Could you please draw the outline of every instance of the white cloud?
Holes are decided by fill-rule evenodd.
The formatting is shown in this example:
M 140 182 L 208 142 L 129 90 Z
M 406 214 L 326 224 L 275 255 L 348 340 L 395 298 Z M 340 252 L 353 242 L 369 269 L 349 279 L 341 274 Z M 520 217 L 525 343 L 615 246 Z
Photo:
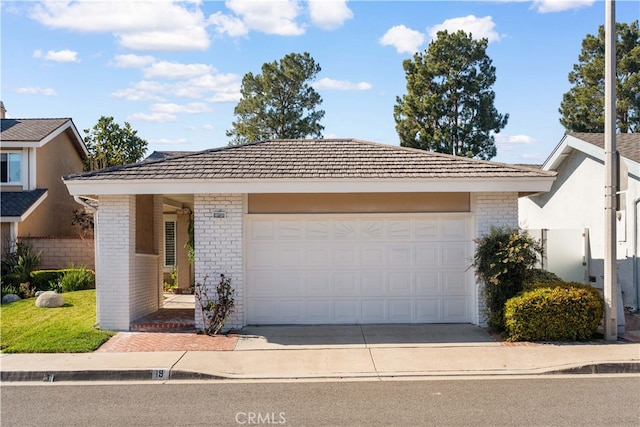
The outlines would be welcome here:
M 64 50 L 56 51 L 50 50 L 44 53 L 40 50 L 35 50 L 32 57 L 50 61 L 68 63 L 75 63 L 80 62 L 77 51 L 68 50 Z
M 346 4 L 346 0 L 308 0 L 308 5 L 311 18 L 313 24 L 325 30 L 333 30 L 343 25 L 346 20 L 353 18 L 353 14 Z
M 469 15 L 465 17 L 459 17 L 445 20 L 444 22 L 428 28 L 429 36 L 433 39 L 437 39 L 437 32 L 446 30 L 450 33 L 462 30 L 468 33 L 472 34 L 473 38 L 477 40 L 484 38 L 488 39 L 489 43 L 500 40 L 500 36 L 495 30 L 495 24 L 491 16 L 480 18 L 473 15 Z
M 57 96 L 56 91 L 50 88 L 45 88 L 29 86 L 30 87 L 22 87 L 17 89 L 16 92 L 20 94 L 38 95 L 49 96 Z
M 297 1 L 293 0 L 279 0 L 275 1 L 269 0 L 254 1 L 238 0 L 227 0 L 225 5 L 243 20 L 244 24 L 250 29 L 266 33 L 287 36 L 301 35 L 305 32 L 304 28 L 298 25 L 296 21 L 299 11 L 299 6 Z
M 113 33 L 123 46 L 131 49 L 158 50 L 205 50 L 210 43 L 206 28 L 207 24 L 201 11 L 199 2 L 149 1 L 89 1 L 83 0 L 74 2 L 50 0 L 36 4 L 30 11 L 31 18 L 51 28 L 64 29 L 86 33 Z
M 121 55 L 116 55 L 113 65 L 120 68 L 141 68 L 150 65 L 156 61 L 153 56 L 141 56 L 133 54 L 125 54 Z
M 209 16 L 208 22 L 212 24 L 218 34 L 226 34 L 232 37 L 247 37 L 249 30 L 242 20 L 236 17 L 225 15 L 221 12 L 217 12 Z
M 165 138 L 161 138 L 159 139 L 149 140 L 148 142 L 152 144 L 160 144 L 164 145 L 173 144 L 184 144 L 188 142 L 186 138 L 179 138 L 173 139 Z
M 214 126 L 210 124 L 206 124 L 202 126 L 202 129 L 205 130 L 214 130 Z
M 525 146 L 531 146 L 537 142 L 533 137 L 523 134 L 511 135 L 500 133 L 494 134 L 495 142 L 499 153 L 500 152 L 513 152 L 517 150 L 521 150 Z
M 127 120 L 135 121 L 158 122 L 173 122 L 177 121 L 177 117 L 174 115 L 166 113 L 154 113 L 150 114 L 144 113 L 136 113 L 129 116 Z
M 380 38 L 379 43 L 384 46 L 393 46 L 398 53 L 408 53 L 412 54 L 419 50 L 420 46 L 425 42 L 425 35 L 418 31 L 409 28 L 403 25 L 399 25 L 391 28 Z
M 595 0 L 534 0 L 533 3 L 532 8 L 536 10 L 541 13 L 561 12 L 567 10 L 588 7 L 592 6 L 595 2 Z
M 190 78 L 198 76 L 205 75 L 214 70 L 211 65 L 203 64 L 185 64 L 163 61 L 152 64 L 143 71 L 145 78 L 160 78 L 177 79 Z
M 148 81 L 144 80 L 137 83 L 132 87 L 114 92 L 109 96 L 128 101 L 145 101 L 149 100 L 154 101 L 164 101 L 164 98 L 160 94 L 168 93 L 170 86 L 168 85 L 153 81 Z
M 151 106 L 150 111 L 157 113 L 166 113 L 171 114 L 186 113 L 190 114 L 208 112 L 212 110 L 205 104 L 203 103 L 191 103 L 184 105 L 180 105 L 173 103 L 158 103 Z
M 230 73 L 224 74 L 210 74 L 199 76 L 177 84 L 173 87 L 173 92 L 176 96 L 192 98 L 200 98 L 205 94 L 213 94 L 207 101 L 220 103 L 227 102 L 236 102 L 240 99 L 241 77 L 238 75 Z
M 314 89 L 340 90 L 368 90 L 372 88 L 372 84 L 365 82 L 360 82 L 358 83 L 341 80 L 336 80 L 328 78 L 324 78 L 313 84 Z

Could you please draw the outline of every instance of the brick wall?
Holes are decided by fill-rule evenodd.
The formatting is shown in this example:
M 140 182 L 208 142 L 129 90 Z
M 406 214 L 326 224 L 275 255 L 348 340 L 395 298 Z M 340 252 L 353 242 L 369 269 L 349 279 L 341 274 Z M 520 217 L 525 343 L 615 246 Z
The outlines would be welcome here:
M 195 282 L 202 284 L 206 280 L 209 296 L 215 296 L 215 287 L 219 280 L 222 273 L 231 278 L 232 285 L 235 290 L 235 310 L 224 328 L 239 328 L 244 324 L 243 287 L 243 194 L 195 194 L 194 201 L 195 267 Z M 196 300 L 196 325 L 202 328 L 200 307 Z
M 501 193 L 472 193 L 472 209 L 475 215 L 475 220 L 476 236 L 480 237 L 489 234 L 491 227 L 504 228 L 518 228 L 518 193 L 514 192 L 503 192 Z M 486 325 L 487 319 L 485 314 L 484 289 L 482 284 L 476 282 L 478 306 L 478 316 L 477 323 L 480 325 Z
M 41 252 L 41 263 L 38 268 L 41 269 L 60 269 L 67 268 L 71 266 L 82 266 L 95 270 L 94 241 L 92 238 L 68 237 L 20 237 L 21 240 L 30 244 L 35 253 Z

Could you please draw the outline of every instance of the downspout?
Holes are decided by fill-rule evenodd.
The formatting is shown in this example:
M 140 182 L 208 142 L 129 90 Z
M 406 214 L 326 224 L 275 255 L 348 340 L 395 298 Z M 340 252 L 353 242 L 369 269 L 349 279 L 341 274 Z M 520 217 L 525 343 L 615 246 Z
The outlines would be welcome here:
M 76 202 L 84 207 L 89 209 L 93 212 L 94 216 L 94 268 L 97 276 L 98 262 L 99 258 L 98 251 L 98 231 L 97 222 L 98 212 L 98 208 L 91 205 L 87 203 L 84 199 L 90 199 L 88 198 L 81 198 L 80 196 L 74 195 L 73 197 Z M 93 327 L 99 327 L 100 322 L 100 318 L 99 318 L 101 311 L 98 306 L 99 299 L 97 296 L 97 288 L 96 291 L 96 322 Z M 96 289 L 97 287 L 97 277 L 96 278 Z
M 638 205 L 640 202 L 640 197 L 634 200 L 634 212 L 633 251 L 633 279 L 635 287 L 636 295 L 636 308 L 635 312 L 640 314 L 640 290 L 638 272 L 638 222 L 639 218 L 638 209 Z

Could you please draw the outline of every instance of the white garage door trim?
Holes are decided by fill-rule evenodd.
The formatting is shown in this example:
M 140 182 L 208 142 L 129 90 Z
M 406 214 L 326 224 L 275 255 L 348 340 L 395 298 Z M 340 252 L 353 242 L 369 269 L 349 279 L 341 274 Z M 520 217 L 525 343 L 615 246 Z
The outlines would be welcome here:
M 476 304 L 473 275 L 468 269 L 473 249 L 473 215 L 469 213 L 431 214 L 311 214 L 266 215 L 246 214 L 245 219 L 245 287 L 244 292 L 245 324 L 340 324 L 363 323 L 464 323 L 473 322 Z

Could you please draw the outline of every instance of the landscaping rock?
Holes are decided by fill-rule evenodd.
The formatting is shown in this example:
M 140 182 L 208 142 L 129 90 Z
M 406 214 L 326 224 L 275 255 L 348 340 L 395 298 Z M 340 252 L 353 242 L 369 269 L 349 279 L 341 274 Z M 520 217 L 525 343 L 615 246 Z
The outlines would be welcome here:
M 11 303 L 17 301 L 22 299 L 17 295 L 13 294 L 7 294 L 2 297 L 2 304 L 4 304 Z
M 53 308 L 60 307 L 64 305 L 65 301 L 63 297 L 57 293 L 53 291 L 46 291 L 37 298 L 35 303 L 37 307 L 46 308 Z
M 35 294 L 36 299 L 38 297 L 46 291 L 40 291 L 42 290 L 38 291 Z

